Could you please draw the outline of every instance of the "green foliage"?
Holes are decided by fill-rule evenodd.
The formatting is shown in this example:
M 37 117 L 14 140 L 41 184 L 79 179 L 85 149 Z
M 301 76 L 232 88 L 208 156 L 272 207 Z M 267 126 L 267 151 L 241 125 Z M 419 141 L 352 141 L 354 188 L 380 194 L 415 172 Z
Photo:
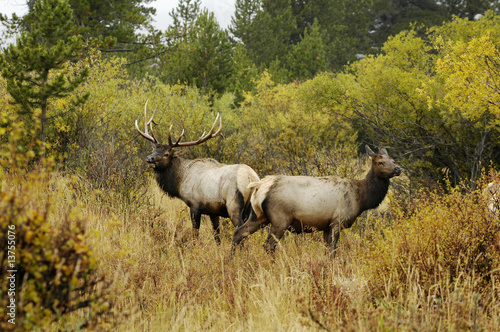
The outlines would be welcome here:
M 221 29 L 213 14 L 205 10 L 200 13 L 194 12 L 189 15 L 181 11 L 180 15 L 188 15 L 185 20 L 195 19 L 193 22 L 185 21 L 183 26 L 173 26 L 168 33 L 171 38 L 168 49 L 159 65 L 162 79 L 169 84 L 175 84 L 179 83 L 198 87 L 206 94 L 221 93 L 230 86 L 229 79 L 233 73 L 233 51 L 226 31 Z M 177 18 L 178 24 L 182 24 L 182 16 Z
M 111 189 L 126 202 L 131 203 L 139 199 L 141 187 L 137 185 L 144 176 L 137 176 L 137 171 L 140 167 L 142 160 L 137 157 L 139 148 L 134 129 L 134 120 L 140 117 L 141 111 L 147 98 L 153 93 L 150 81 L 136 82 L 130 81 L 122 68 L 124 59 L 115 59 L 111 61 L 100 61 L 99 52 L 84 60 L 83 65 L 89 68 L 89 77 L 86 85 L 82 86 L 74 92 L 78 95 L 90 95 L 86 104 L 74 107 L 69 100 L 64 100 L 57 106 L 59 111 L 67 115 L 63 118 L 59 118 L 57 122 L 59 132 L 58 136 L 65 139 L 60 144 L 66 154 L 66 164 L 68 169 L 87 181 L 90 189 Z M 160 88 L 155 93 L 162 93 Z
M 128 1 L 118 0 L 107 1 L 99 0 L 68 0 L 74 14 L 73 21 L 78 28 L 78 32 L 83 36 L 85 40 L 92 39 L 100 39 L 104 40 L 111 38 L 118 44 L 120 48 L 130 48 L 132 43 L 138 41 L 138 34 L 137 30 L 150 24 L 152 20 L 152 16 L 157 12 L 155 8 L 146 6 L 155 0 L 126 0 Z
M 253 48 L 254 43 L 255 33 L 252 29 L 252 22 L 256 14 L 260 8 L 260 1 L 248 0 L 235 0 L 235 11 L 231 19 L 231 24 L 229 30 L 233 36 L 237 38 L 241 43 L 240 45 L 244 45 L 247 50 Z
M 493 2 L 485 0 L 474 0 L 458 1 L 448 0 L 441 3 L 443 4 L 449 14 L 450 15 L 454 15 L 471 21 L 476 19 L 476 15 L 480 15 L 484 14 L 487 10 L 493 10 L 499 13 L 500 8 L 500 4 L 497 2 Z
M 4 248 L 10 248 L 7 244 L 7 231 L 13 229 L 15 234 L 16 278 L 16 323 L 21 331 L 36 328 L 44 328 L 49 324 L 62 318 L 70 313 L 83 308 L 90 308 L 89 316 L 80 323 L 80 328 L 95 325 L 110 308 L 107 291 L 100 287 L 109 287 L 109 283 L 103 283 L 103 279 L 94 274 L 98 263 L 86 243 L 83 223 L 69 216 L 61 220 L 57 227 L 52 226 L 48 219 L 50 208 L 46 206 L 30 207 L 33 198 L 26 192 L 17 194 L 3 190 L 0 205 L 0 226 L 2 233 L 0 244 Z M 3 329 L 11 328 L 6 316 L 8 281 L 7 274 L 3 274 L 0 293 L 2 299 L 0 312 L 5 321 L 0 322 Z M 6 249 L 0 255 L 1 266 L 7 266 Z
M 486 118 L 488 128 L 500 125 L 500 16 L 489 12 L 486 16 L 474 23 L 463 20 L 458 20 L 442 28 L 433 29 L 438 33 L 435 41 L 443 55 L 438 61 L 436 68 L 438 79 L 443 81 L 446 89 L 445 101 L 455 109 L 459 109 L 465 117 L 473 121 L 479 119 Z
M 236 99 L 234 103 L 239 104 L 244 98 L 243 94 L 254 89 L 256 80 L 260 77 L 259 72 L 255 64 L 251 60 L 245 47 L 241 44 L 236 44 L 234 50 L 233 56 L 234 62 L 234 69 L 232 77 L 229 80 L 229 86 L 227 90 L 235 95 Z
M 173 20 L 173 28 L 179 30 L 185 39 L 190 28 L 192 29 L 199 14 L 200 14 L 200 10 L 201 0 L 180 0 L 176 8 L 171 11 L 170 15 Z
M 370 24 L 373 14 L 373 1 L 345 0 L 315 0 L 304 2 L 302 10 L 298 10 L 297 21 L 297 25 L 301 27 L 298 33 L 303 37 L 305 33 L 305 29 L 317 20 L 325 47 L 327 64 L 328 69 L 335 71 L 340 71 L 347 63 L 357 60 L 356 55 L 363 54 L 371 54 L 377 51 L 374 47 L 373 35 L 370 30 Z
M 475 292 L 480 294 L 489 287 L 492 278 L 498 277 L 500 260 L 500 224 L 497 216 L 488 212 L 487 204 L 480 189 L 463 193 L 464 187 L 459 186 L 450 190 L 450 194 L 422 193 L 418 199 L 412 203 L 408 211 L 408 204 L 397 204 L 393 213 L 395 217 L 389 227 L 383 229 L 370 240 L 365 252 L 361 253 L 361 264 L 366 267 L 364 272 L 376 296 L 384 294 L 403 294 L 416 285 L 424 291 L 424 296 L 436 296 L 443 299 L 455 288 L 466 282 L 472 285 Z
M 252 23 L 253 35 L 253 47 L 251 53 L 257 66 L 264 68 L 268 68 L 275 59 L 284 59 L 290 50 L 292 45 L 291 41 L 291 37 L 295 32 L 295 19 L 292 12 L 291 0 L 279 0 L 275 1 L 261 1 L 261 10 L 257 12 Z
M 316 19 L 311 27 L 305 29 L 304 35 L 299 42 L 289 54 L 289 58 L 288 63 L 290 70 L 293 79 L 303 80 L 313 78 L 318 72 L 326 71 L 327 67 L 327 62 L 325 46 L 320 33 L 320 27 L 318 22 Z
M 15 45 L 11 43 L 0 56 L 0 66 L 2 70 L 2 75 L 7 81 L 7 89 L 16 103 L 22 106 L 24 112 L 35 118 L 39 118 L 41 124 L 40 135 L 40 141 L 45 142 L 46 127 L 49 120 L 47 114 L 49 99 L 65 97 L 83 82 L 88 73 L 85 68 L 71 76 L 67 75 L 63 70 L 68 62 L 79 58 L 84 47 L 81 37 L 73 35 L 74 27 L 72 23 L 72 11 L 68 3 L 63 0 L 40 0 L 35 3 L 33 12 L 29 14 L 30 25 L 28 30 L 22 32 Z M 86 96 L 83 96 L 74 103 L 80 103 L 84 101 Z
M 488 165 L 490 160 L 498 164 L 495 150 L 500 142 L 494 138 L 498 129 L 494 115 L 497 111 L 495 91 L 487 82 L 494 82 L 498 80 L 495 64 L 483 61 L 497 52 L 491 46 L 498 42 L 497 33 L 488 33 L 486 37 L 480 37 L 474 31 L 488 31 L 486 27 L 492 27 L 491 31 L 498 31 L 496 15 L 492 15 L 475 22 L 468 22 L 460 19 L 427 32 L 427 38 L 419 37 L 415 30 L 401 33 L 388 39 L 383 48 L 384 54 L 364 59 L 350 66 L 350 73 L 337 76 L 344 84 L 346 104 L 358 114 L 354 119 L 355 125 L 366 139 L 380 145 L 393 146 L 402 153 L 412 152 L 411 164 L 406 165 L 416 174 L 424 173 L 436 180 L 448 172 L 455 184 L 464 179 L 477 180 L 482 166 Z M 466 51 L 462 45 L 470 43 Z M 484 38 L 489 38 L 493 41 L 489 43 Z
M 443 1 L 439 2 L 434 0 L 426 0 L 417 2 L 407 1 L 397 1 L 377 0 L 372 4 L 373 15 L 373 19 L 371 23 L 371 32 L 373 40 L 378 47 L 381 47 L 390 36 L 395 35 L 404 30 L 411 29 L 412 25 L 417 25 L 422 28 L 427 27 L 427 28 L 438 25 L 450 20 L 451 16 L 446 9 L 448 3 L 458 3 L 455 1 Z
M 0 254 L 2 269 L 0 285 L 0 325 L 3 331 L 13 329 L 21 331 L 47 327 L 54 322 L 65 327 L 65 320 L 71 313 L 85 308 L 87 312 L 76 324 L 75 328 L 94 327 L 103 323 L 113 306 L 114 296 L 110 287 L 111 283 L 97 272 L 98 265 L 96 257 L 90 249 L 86 240 L 85 223 L 68 209 L 69 198 L 55 189 L 57 182 L 50 179 L 53 163 L 48 159 L 40 159 L 40 166 L 28 170 L 25 166 L 34 155 L 33 151 L 24 152 L 17 149 L 19 142 L 26 133 L 24 126 L 2 112 L 1 123 L 7 123 L 6 131 L 9 135 L 9 141 L 3 141 L 1 146 L 0 167 L 0 244 L 4 249 Z M 12 317 L 7 316 L 7 305 L 12 297 L 15 301 L 15 326 L 6 321 Z M 65 202 L 63 209 L 56 210 L 57 202 Z M 9 277 L 15 277 L 15 290 L 11 286 Z
M 345 174 L 336 166 L 347 164 L 337 162 L 347 156 L 354 156 L 357 149 L 356 134 L 345 121 L 328 112 L 328 107 L 333 105 L 328 98 L 336 98 L 339 91 L 338 87 L 325 75 L 303 85 L 292 84 L 286 85 L 275 84 L 268 73 L 264 73 L 257 83 L 255 94 L 247 94 L 239 110 L 232 110 L 225 118 L 225 160 L 247 163 L 261 174 L 280 174 L 306 175 Z M 312 90 L 318 100 L 309 99 Z

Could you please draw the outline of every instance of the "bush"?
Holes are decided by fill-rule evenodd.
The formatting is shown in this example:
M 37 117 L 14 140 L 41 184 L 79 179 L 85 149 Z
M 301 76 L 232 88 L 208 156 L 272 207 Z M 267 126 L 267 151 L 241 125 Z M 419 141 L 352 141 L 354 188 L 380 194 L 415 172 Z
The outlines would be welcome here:
M 413 209 L 408 211 L 396 206 L 394 223 L 379 234 L 375 235 L 373 241 L 368 242 L 368 250 L 361 252 L 362 263 L 365 267 L 365 273 L 375 294 L 382 295 L 406 294 L 413 286 L 419 288 L 426 296 L 430 295 L 442 298 L 465 283 L 471 284 L 473 292 L 480 294 L 487 291 L 492 277 L 499 274 L 500 258 L 500 223 L 497 218 L 487 212 L 487 204 L 480 190 L 468 191 L 462 186 L 451 189 L 449 194 L 424 193 L 412 204 Z
M 0 280 L 0 329 L 29 330 L 35 328 L 44 328 L 54 322 L 66 326 L 66 316 L 78 310 L 87 309 L 78 313 L 74 329 L 94 326 L 103 323 L 103 318 L 109 314 L 114 302 L 114 296 L 109 288 L 111 283 L 97 272 L 98 264 L 95 256 L 87 244 L 84 221 L 74 216 L 69 207 L 73 204 L 67 192 L 57 190 L 59 183 L 50 179 L 54 173 L 50 171 L 54 163 L 43 157 L 36 157 L 32 149 L 25 154 L 18 150 L 23 147 L 18 143 L 27 133 L 21 123 L 9 120 L 4 113 L 0 121 L 7 124 L 2 134 L 7 133 L 9 139 L 2 139 L 0 162 L 0 258 L 2 273 Z
M 42 328 L 74 311 L 84 308 L 90 309 L 88 315 L 80 323 L 79 328 L 93 325 L 99 322 L 101 317 L 109 312 L 108 294 L 106 289 L 110 284 L 96 273 L 97 263 L 96 259 L 86 243 L 84 227 L 81 221 L 77 220 L 68 215 L 60 222 L 60 227 L 54 227 L 48 220 L 50 206 L 31 208 L 32 198 L 26 192 L 20 195 L 12 192 L 2 191 L 0 205 L 0 227 L 3 235 L 0 239 L 0 248 L 11 248 L 10 244 L 15 243 L 15 249 L 10 252 L 15 258 L 13 267 L 14 273 L 6 272 L 7 276 L 15 276 L 16 328 L 23 330 L 34 328 Z M 0 323 L 3 330 L 13 327 L 7 321 L 7 302 L 10 298 L 7 293 L 9 280 L 4 276 L 0 282 L 0 310 L 2 319 Z M 7 249 L 0 252 L 0 262 L 3 268 L 9 265 Z

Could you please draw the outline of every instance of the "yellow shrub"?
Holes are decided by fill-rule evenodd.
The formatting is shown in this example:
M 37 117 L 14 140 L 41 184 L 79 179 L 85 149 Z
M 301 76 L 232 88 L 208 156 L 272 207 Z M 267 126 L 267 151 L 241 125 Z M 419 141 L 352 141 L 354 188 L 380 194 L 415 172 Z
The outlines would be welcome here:
M 428 295 L 443 296 L 466 280 L 472 284 L 475 292 L 481 293 L 488 287 L 492 276 L 500 274 L 500 222 L 487 212 L 487 205 L 480 190 L 463 193 L 464 187 L 451 188 L 450 195 L 424 194 L 412 204 L 413 211 L 404 211 L 401 206 L 396 207 L 396 218 L 392 224 L 368 243 L 367 251 L 361 252 L 361 262 L 365 267 L 364 271 L 375 294 L 404 294 L 411 288 L 416 286 Z

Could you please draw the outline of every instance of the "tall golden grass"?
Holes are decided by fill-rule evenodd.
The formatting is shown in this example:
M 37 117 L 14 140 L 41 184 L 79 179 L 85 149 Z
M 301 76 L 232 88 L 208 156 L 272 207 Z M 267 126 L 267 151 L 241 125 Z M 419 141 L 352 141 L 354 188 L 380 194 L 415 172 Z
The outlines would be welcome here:
M 234 229 L 229 222 L 222 222 L 221 246 L 215 244 L 209 219 L 203 219 L 199 237 L 193 239 L 188 209 L 182 201 L 166 197 L 152 179 L 142 188 L 141 201 L 135 200 L 132 207 L 129 201 L 111 191 L 93 190 L 80 178 L 58 172 L 36 178 L 13 172 L 2 174 L 2 192 L 11 191 L 29 184 L 34 210 L 44 201 L 50 201 L 47 220 L 55 227 L 69 214 L 85 221 L 86 240 L 99 263 L 97 272 L 113 283 L 112 317 L 102 321 L 98 329 L 133 331 L 355 331 L 425 330 L 454 331 L 467 330 L 494 331 L 500 328 L 500 224 L 498 218 L 486 212 L 487 204 L 478 191 L 454 190 L 447 194 L 421 193 L 413 196 L 393 194 L 390 207 L 384 214 L 368 212 L 359 217 L 354 227 L 342 233 L 337 256 L 333 259 L 323 243 L 321 234 L 289 235 L 282 240 L 274 257 L 267 254 L 262 245 L 267 235 L 266 229 L 251 235 L 231 259 L 229 253 Z M 87 310 L 80 310 L 51 325 L 48 330 L 78 329 L 78 323 L 91 313 Z
M 267 235 L 264 229 L 250 237 L 231 259 L 229 255 L 233 229 L 230 223 L 222 223 L 222 245 L 215 245 L 209 220 L 203 220 L 198 239 L 192 238 L 189 211 L 183 202 L 166 197 L 152 180 L 144 187 L 144 204 L 125 209 L 120 199 L 109 198 L 109 193 L 83 190 L 81 180 L 56 174 L 50 186 L 64 197 L 74 196 L 71 205 L 86 220 L 87 238 L 95 254 L 101 260 L 100 271 L 115 282 L 118 295 L 113 319 L 100 327 L 113 329 L 118 323 L 121 330 L 134 331 L 333 331 L 444 330 L 448 331 L 469 330 L 494 331 L 500 327 L 499 271 L 494 269 L 500 258 L 499 219 L 488 219 L 489 230 L 475 232 L 485 241 L 483 256 L 489 256 L 490 263 L 476 266 L 467 260 L 467 248 L 455 257 L 465 263 L 444 261 L 454 260 L 442 234 L 462 236 L 459 225 L 470 217 L 487 219 L 485 205 L 478 196 L 455 191 L 447 196 L 425 195 L 399 206 L 395 203 L 385 215 L 365 214 L 359 218 L 355 227 L 342 233 L 338 255 L 333 260 L 323 243 L 321 234 L 297 235 L 291 234 L 283 239 L 274 258 L 267 254 L 262 245 Z M 62 200 L 54 203 L 54 217 L 69 204 Z M 428 241 L 434 238 L 445 243 L 429 245 Z M 43 195 L 46 189 L 40 187 L 40 192 L 32 195 Z M 425 264 L 434 259 L 432 270 Z M 478 260 L 482 257 L 469 257 Z M 477 240 L 471 232 L 470 237 Z

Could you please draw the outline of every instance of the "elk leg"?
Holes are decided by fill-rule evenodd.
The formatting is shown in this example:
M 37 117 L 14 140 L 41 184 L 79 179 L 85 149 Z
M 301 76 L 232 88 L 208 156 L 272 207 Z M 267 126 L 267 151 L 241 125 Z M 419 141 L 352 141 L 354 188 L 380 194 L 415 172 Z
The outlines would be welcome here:
M 219 216 L 215 215 L 210 215 L 210 217 L 212 224 L 214 232 L 214 238 L 217 244 L 220 245 L 221 241 L 220 240 L 220 233 L 219 220 Z
M 194 209 L 191 209 L 190 211 L 192 224 L 193 226 L 193 237 L 196 238 L 197 238 L 199 234 L 199 230 L 201 221 L 201 213 L 198 211 Z
M 233 238 L 233 249 L 245 238 L 258 230 L 263 227 L 268 223 L 267 219 L 263 214 L 259 217 L 252 211 L 249 219 L 242 225 L 235 230 Z
M 332 245 L 332 229 L 330 226 L 329 228 L 323 231 L 323 234 L 324 240 L 326 244 L 330 249 Z
M 285 224 L 285 227 L 272 225 L 267 239 L 265 244 L 266 248 L 266 249 L 269 253 L 274 254 L 275 248 L 280 239 L 282 238 L 285 232 L 288 227 L 288 224 Z
M 229 217 L 234 227 L 237 228 L 242 225 L 243 225 L 243 216 L 242 218 L 243 209 L 238 205 L 234 206 L 227 206 L 228 212 Z
M 240 194 L 233 199 L 228 202 L 226 206 L 228 213 L 229 217 L 235 228 L 239 227 L 239 226 L 243 225 L 243 214 L 245 206 L 245 204 L 243 200 L 243 196 Z
M 330 251 L 333 257 L 334 258 L 335 258 L 336 252 L 337 247 L 340 234 L 340 227 L 337 223 L 331 226 L 329 232 L 328 241 L 325 235 L 326 231 L 325 231 L 324 235 L 328 245 L 329 245 Z

